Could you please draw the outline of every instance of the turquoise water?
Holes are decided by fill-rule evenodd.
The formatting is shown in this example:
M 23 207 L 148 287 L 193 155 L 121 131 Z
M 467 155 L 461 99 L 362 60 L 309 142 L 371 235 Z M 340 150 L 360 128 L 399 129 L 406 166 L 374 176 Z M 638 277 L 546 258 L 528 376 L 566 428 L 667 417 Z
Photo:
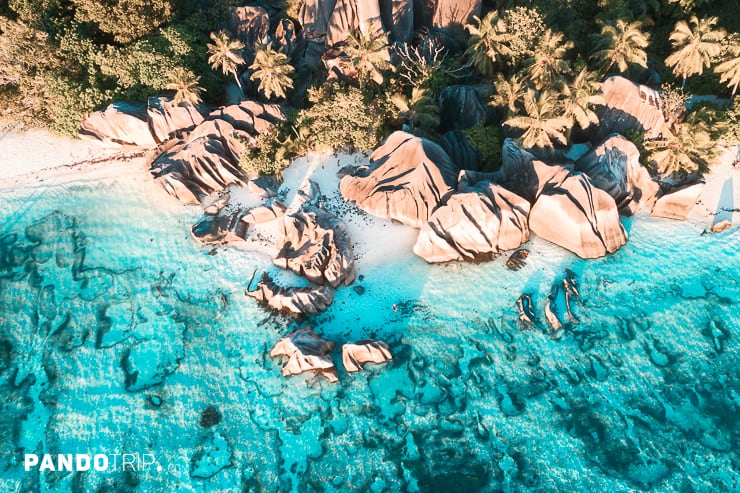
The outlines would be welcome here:
M 357 376 L 341 372 L 338 385 L 306 375 L 286 379 L 268 353 L 278 338 L 299 322 L 265 313 L 242 293 L 253 271 L 267 267 L 266 257 L 235 249 L 203 250 L 190 239 L 189 228 L 198 217 L 198 210 L 173 204 L 155 186 L 128 176 L 96 183 L 71 183 L 0 192 L 0 491 L 44 492 L 439 491 L 740 491 L 739 457 L 740 363 L 737 340 L 740 317 L 740 232 L 701 236 L 700 229 L 689 224 L 643 218 L 626 221 L 631 241 L 612 257 L 586 262 L 536 240 L 526 266 L 516 273 L 505 268 L 501 259 L 485 264 L 431 266 L 416 258 L 360 270 L 364 294 L 341 288 L 328 312 L 302 322 L 336 343 L 374 337 L 388 342 L 396 358 Z M 24 454 L 145 454 L 156 462 L 82 472 L 24 470 Z M 567 268 L 578 278 L 582 300 L 561 339 L 551 339 L 544 326 L 543 303 L 553 284 L 561 283 Z M 537 305 L 540 326 L 520 328 L 515 300 L 526 291 Z

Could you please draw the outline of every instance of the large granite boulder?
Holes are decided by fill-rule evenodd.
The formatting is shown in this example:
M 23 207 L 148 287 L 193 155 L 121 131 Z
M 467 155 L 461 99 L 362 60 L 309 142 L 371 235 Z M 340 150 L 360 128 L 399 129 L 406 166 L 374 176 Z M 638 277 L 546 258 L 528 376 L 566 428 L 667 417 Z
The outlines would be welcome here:
M 292 19 L 284 18 L 279 20 L 274 33 L 274 44 L 276 48 L 284 53 L 292 59 L 305 47 L 304 31 L 300 29 Z
M 283 107 L 278 104 L 259 103 L 254 101 L 247 100 L 240 103 L 220 108 L 210 113 L 209 120 L 223 120 L 227 122 L 237 130 L 246 132 L 252 135 L 263 134 L 269 132 L 276 123 L 287 121 L 287 116 Z
M 348 372 L 355 372 L 363 370 L 362 363 L 384 363 L 393 359 L 389 347 L 385 342 L 368 340 L 355 343 L 350 343 L 342 345 L 342 360 L 344 368 Z
M 465 187 L 450 197 L 446 204 L 435 210 L 430 219 L 421 229 L 414 249 L 415 253 L 429 262 L 442 262 L 456 260 L 480 260 L 502 251 L 515 249 L 528 240 L 529 230 L 527 222 L 530 206 L 527 201 L 504 188 L 489 181 L 483 181 L 474 185 Z
M 176 105 L 170 98 L 153 96 L 148 99 L 147 108 L 147 114 L 151 131 L 158 143 L 164 142 L 172 138 L 181 138 L 183 133 L 191 131 L 204 120 L 204 116 L 209 112 L 204 105 L 194 105 L 186 104 Z
M 191 232 L 195 240 L 205 246 L 211 246 L 222 245 L 246 239 L 249 225 L 243 219 L 246 211 L 239 210 L 229 213 L 221 213 L 215 216 L 209 216 L 197 223 L 191 228 Z
M 602 84 L 601 91 L 605 100 L 605 104 L 596 106 L 596 112 L 599 118 L 599 125 L 594 139 L 594 143 L 602 141 L 608 135 L 614 133 L 625 134 L 629 130 L 645 131 L 645 138 L 651 139 L 659 137 L 665 123 L 664 116 L 661 106 L 661 96 L 659 92 L 646 86 L 637 84 L 621 76 L 613 76 L 606 79 Z
M 476 126 L 484 126 L 488 118 L 488 107 L 483 101 L 477 88 L 473 86 L 459 85 L 452 85 L 444 88 L 441 93 L 439 99 L 441 125 L 443 129 L 465 129 Z
M 432 26 L 449 32 L 458 37 L 464 37 L 464 25 L 474 23 L 474 17 L 481 17 L 482 11 L 482 0 L 433 0 L 433 9 Z
M 279 340 L 270 353 L 271 357 L 286 356 L 288 359 L 282 370 L 284 376 L 294 375 L 309 371 L 315 371 L 324 376 L 331 382 L 337 382 L 336 371 L 331 356 L 335 343 L 321 339 L 318 335 L 309 328 L 295 330 Z
M 405 224 L 420 228 L 427 222 L 436 208 L 443 203 L 454 193 L 459 169 L 439 145 L 430 141 L 398 130 L 390 135 L 381 147 L 375 150 L 370 157 L 370 166 L 358 168 L 350 175 L 344 176 L 340 183 L 340 191 L 345 200 L 353 201 L 362 209 L 376 216 L 393 219 Z
M 536 235 L 571 251 L 582 258 L 596 258 L 614 252 L 627 242 L 627 234 L 621 223 L 614 199 L 606 192 L 592 185 L 591 181 L 585 174 L 576 174 L 546 184 L 531 208 L 529 219 L 529 228 Z
M 147 106 L 143 103 L 112 103 L 105 110 L 91 112 L 83 120 L 78 131 L 78 135 L 81 139 L 95 141 L 107 147 L 119 147 L 123 146 L 149 148 L 154 148 L 157 144 L 150 130 L 147 114 Z
M 482 155 L 479 149 L 473 148 L 462 131 L 458 130 L 452 130 L 441 135 L 440 143 L 442 147 L 455 164 L 462 170 L 479 170 L 482 166 Z
M 328 29 L 330 19 L 334 11 L 336 0 L 305 0 L 300 10 L 299 19 L 307 40 L 323 43 Z
M 333 300 L 333 292 L 329 286 L 300 287 L 284 287 L 277 285 L 267 273 L 263 274 L 255 290 L 247 289 L 246 294 L 255 299 L 259 303 L 277 311 L 295 316 L 307 314 L 315 314 L 325 310 Z
M 492 175 L 493 181 L 502 185 L 522 197 L 533 203 L 546 185 L 551 182 L 560 182 L 569 175 L 569 171 L 563 166 L 551 165 L 539 160 L 530 152 L 523 149 L 514 139 L 505 139 L 502 151 L 502 163 L 499 169 Z
M 600 144 L 589 151 L 576 161 L 575 169 L 586 173 L 594 185 L 610 194 L 617 204 L 620 214 L 627 215 L 632 215 L 638 210 L 641 204 L 651 207 L 654 203 L 659 186 L 650 176 L 648 170 L 639 163 L 640 156 L 639 151 L 633 143 L 619 134 L 612 134 Z
M 381 16 L 383 24 L 390 35 L 391 40 L 402 43 L 411 41 L 414 29 L 414 4 L 413 0 L 380 0 L 379 4 Z
M 150 170 L 156 181 L 169 193 L 185 203 L 197 204 L 210 194 L 221 191 L 231 184 L 242 186 L 246 185 L 246 178 L 238 164 L 240 155 L 244 147 L 237 137 L 239 135 L 232 125 L 224 120 L 207 120 L 201 124 L 184 140 L 180 141 L 153 161 Z
M 326 42 L 329 47 L 345 41 L 352 32 L 359 30 L 364 34 L 372 33 L 376 34 L 384 31 L 380 13 L 380 8 L 378 0 L 336 0 L 335 6 L 329 21 L 326 33 Z
M 355 275 L 353 249 L 344 224 L 339 218 L 321 209 L 307 205 L 304 209 L 285 217 L 283 221 L 283 236 L 280 242 L 280 250 L 274 260 L 275 265 L 294 272 L 319 285 L 327 284 L 335 288 L 342 284 L 349 285 L 354 281 Z
M 231 7 L 229 11 L 228 24 L 229 28 L 233 35 L 247 47 L 251 47 L 256 45 L 263 46 L 267 44 L 270 25 L 268 12 L 262 6 L 241 6 L 237 7 Z
M 704 188 L 704 184 L 701 183 L 688 186 L 664 195 L 657 199 L 651 213 L 652 216 L 680 220 L 684 220 L 696 204 Z

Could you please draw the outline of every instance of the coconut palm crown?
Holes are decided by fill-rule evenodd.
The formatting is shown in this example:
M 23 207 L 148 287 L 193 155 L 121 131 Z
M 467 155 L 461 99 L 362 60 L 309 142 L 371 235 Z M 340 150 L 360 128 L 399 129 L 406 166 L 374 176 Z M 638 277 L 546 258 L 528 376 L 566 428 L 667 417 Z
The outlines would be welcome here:
M 474 16 L 477 25 L 468 24 L 464 27 L 470 34 L 466 55 L 475 68 L 482 74 L 486 76 L 495 75 L 497 67 L 506 58 L 511 57 L 514 53 L 510 46 L 512 36 L 508 31 L 508 27 L 504 19 L 499 15 L 498 11 L 491 11 L 481 19 Z
M 193 72 L 182 67 L 177 67 L 167 75 L 170 82 L 166 85 L 166 89 L 175 91 L 174 103 L 178 105 L 184 103 L 194 105 L 201 101 L 200 95 L 204 90 L 199 85 L 200 76 L 195 76 Z
M 727 86 L 732 92 L 731 97 L 733 100 L 740 84 L 740 41 L 731 45 L 728 50 L 728 57 L 721 63 L 715 67 L 714 72 L 720 75 L 720 82 L 727 85 Z
M 232 40 L 226 32 L 222 30 L 217 34 L 211 32 L 210 37 L 213 42 L 206 45 L 209 55 L 208 62 L 214 70 L 220 70 L 224 74 L 232 74 L 239 88 L 242 89 L 237 73 L 239 65 L 243 64 L 244 60 L 241 55 L 244 45 L 238 40 Z
M 606 73 L 615 66 L 620 73 L 627 72 L 631 63 L 647 69 L 647 55 L 645 50 L 649 45 L 649 34 L 641 32 L 642 21 L 635 21 L 630 23 L 618 18 L 614 23 L 602 23 L 601 34 L 594 36 L 596 42 L 594 50 L 589 58 L 597 63 L 600 71 Z
M 290 65 L 288 56 L 284 53 L 267 46 L 263 48 L 261 47 L 256 48 L 254 61 L 249 68 L 253 71 L 250 79 L 259 81 L 258 89 L 264 96 L 268 100 L 274 96 L 282 99 L 286 98 L 286 91 L 293 88 L 293 81 L 291 77 L 294 71 L 294 67 Z
M 682 88 L 687 78 L 693 75 L 701 75 L 705 69 L 710 66 L 714 58 L 722 52 L 721 42 L 727 33 L 722 29 L 714 29 L 719 19 L 715 17 L 699 19 L 693 15 L 688 22 L 682 20 L 677 22 L 674 29 L 669 38 L 675 51 L 668 56 L 665 61 L 667 66 L 672 67 L 674 75 L 683 77 Z
M 370 81 L 374 81 L 377 85 L 382 85 L 384 78 L 383 71 L 392 70 L 393 66 L 390 62 L 390 55 L 388 47 L 388 38 L 387 34 L 374 30 L 368 26 L 366 31 L 359 30 L 349 35 L 345 49 L 346 55 L 352 60 L 352 64 L 358 73 L 360 85 L 364 86 Z
M 570 64 L 565 58 L 566 52 L 574 46 L 572 41 L 563 42 L 564 35 L 547 29 L 540 40 L 538 45 L 532 57 L 525 61 L 525 72 L 527 80 L 531 81 L 539 91 L 547 86 L 561 76 L 570 73 Z
M 523 102 L 525 114 L 513 117 L 505 121 L 504 125 L 524 131 L 521 137 L 523 147 L 531 148 L 552 149 L 556 144 L 567 145 L 567 135 L 570 125 L 570 120 L 561 114 L 556 95 L 548 91 L 538 94 L 530 88 L 523 98 Z

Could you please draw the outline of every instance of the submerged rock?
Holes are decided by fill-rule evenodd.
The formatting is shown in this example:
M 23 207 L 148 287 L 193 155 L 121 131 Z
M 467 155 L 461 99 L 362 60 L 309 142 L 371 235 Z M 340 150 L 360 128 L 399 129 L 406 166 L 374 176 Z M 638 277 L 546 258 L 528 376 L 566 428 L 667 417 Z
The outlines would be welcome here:
M 350 285 L 354 280 L 355 274 L 353 249 L 344 223 L 337 217 L 319 208 L 309 206 L 300 211 L 285 217 L 283 223 L 283 235 L 279 252 L 274 260 L 275 265 L 294 272 L 305 277 L 311 282 L 321 285 L 327 284 L 335 288 L 341 284 Z
M 260 303 L 280 312 L 287 313 L 294 316 L 319 313 L 327 308 L 333 300 L 333 292 L 329 286 L 303 287 L 282 287 L 276 284 L 267 273 L 263 273 L 256 290 L 251 291 L 247 288 L 246 295 L 255 299 Z
M 197 449 L 191 460 L 191 468 L 190 475 L 194 478 L 201 478 L 205 479 L 213 477 L 217 472 L 231 464 L 232 453 L 230 444 L 222 435 L 217 432 L 213 432 L 208 435 Z
M 519 270 L 526 264 L 526 260 L 529 254 L 529 250 L 523 248 L 517 250 L 507 259 L 506 263 L 506 267 L 512 270 Z
M 150 130 L 147 114 L 147 106 L 143 103 L 112 103 L 104 110 L 89 113 L 83 120 L 78 131 L 78 135 L 81 139 L 96 141 L 107 147 L 130 146 L 148 148 L 154 148 L 157 144 Z
M 530 207 L 526 200 L 500 186 L 488 181 L 484 181 L 462 189 L 450 197 L 446 204 L 435 210 L 429 221 L 422 226 L 414 249 L 415 253 L 429 262 L 441 262 L 453 260 L 476 260 L 488 257 L 492 254 L 516 248 L 529 239 L 527 220 Z
M 651 208 L 654 203 L 660 185 L 653 181 L 647 169 L 642 166 L 639 161 L 640 157 L 637 147 L 626 138 L 618 134 L 611 134 L 603 142 L 588 152 L 575 162 L 575 168 L 587 174 L 595 185 L 610 194 L 614 199 L 621 214 L 626 215 L 632 215 L 637 211 L 641 204 Z
M 459 169 L 439 145 L 423 138 L 419 138 L 405 132 L 397 131 L 390 135 L 382 146 L 375 150 L 370 158 L 371 166 L 358 168 L 353 175 L 344 176 L 340 183 L 340 190 L 345 200 L 353 201 L 362 209 L 376 216 L 394 219 L 405 224 L 420 228 L 427 222 L 436 208 L 445 202 L 454 193 Z
M 240 155 L 244 146 L 237 138 L 237 133 L 233 126 L 224 120 L 207 120 L 201 124 L 184 140 L 177 143 L 153 161 L 150 170 L 156 181 L 171 195 L 186 203 L 199 203 L 209 194 L 222 191 L 230 184 L 245 186 L 247 179 L 238 164 Z
M 389 347 L 385 342 L 368 340 L 362 341 L 354 344 L 350 343 L 342 345 L 342 360 L 344 368 L 348 372 L 356 372 L 364 369 L 362 363 L 383 363 L 391 360 L 392 356 Z
M 548 183 L 531 208 L 529 219 L 529 227 L 534 234 L 571 251 L 582 258 L 596 258 L 614 252 L 627 242 L 627 234 L 620 221 L 616 205 L 611 196 L 601 189 L 594 187 L 586 175 L 577 174 L 566 177 L 562 182 Z
M 625 135 L 628 130 L 633 130 L 645 132 L 645 139 L 653 139 L 659 137 L 665 122 L 662 106 L 662 98 L 659 92 L 646 86 L 635 83 L 621 76 L 611 76 L 602 83 L 601 91 L 605 100 L 605 104 L 596 106 L 596 112 L 599 118 L 599 122 L 594 142 L 602 141 L 607 135 L 614 133 Z
M 289 358 L 281 371 L 284 376 L 294 375 L 309 371 L 316 371 L 331 382 L 337 382 L 336 370 L 331 356 L 335 343 L 324 340 L 308 327 L 303 329 L 296 329 L 281 339 L 270 352 L 271 357 L 285 356 Z
M 660 197 L 656 202 L 651 214 L 653 216 L 681 220 L 685 220 L 691 210 L 696 204 L 704 188 L 704 184 L 695 184 L 667 194 Z

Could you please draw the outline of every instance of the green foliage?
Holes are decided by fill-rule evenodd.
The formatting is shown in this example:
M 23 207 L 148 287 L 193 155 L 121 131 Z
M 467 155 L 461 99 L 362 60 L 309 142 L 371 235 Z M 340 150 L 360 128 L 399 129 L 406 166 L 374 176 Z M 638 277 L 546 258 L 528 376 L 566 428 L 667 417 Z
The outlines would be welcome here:
M 721 133 L 718 137 L 719 140 L 723 141 L 725 145 L 740 145 L 740 99 L 735 98 L 732 105 L 720 112 L 718 119 L 722 124 L 722 129 Z
M 257 48 L 255 52 L 255 58 L 253 64 L 249 67 L 253 72 L 250 79 L 259 81 L 259 86 L 258 90 L 264 95 L 265 99 L 269 100 L 274 96 L 282 99 L 286 98 L 286 91 L 293 88 L 293 81 L 291 77 L 294 71 L 293 67 L 290 63 L 287 55 L 269 46 L 265 48 Z
M 175 104 L 180 104 L 185 103 L 195 105 L 201 101 L 200 93 L 204 90 L 198 85 L 200 78 L 191 71 L 178 66 L 168 74 L 169 82 L 165 88 L 176 92 L 173 99 Z
M 664 129 L 663 138 L 645 142 L 644 146 L 648 152 L 648 160 L 656 165 L 658 173 L 671 176 L 684 177 L 696 173 L 701 174 L 707 171 L 711 162 L 717 156 L 717 149 L 716 144 L 706 130 L 699 125 L 684 122 L 674 125 L 670 130 Z
M 566 60 L 566 53 L 574 46 L 573 42 L 565 41 L 563 33 L 556 33 L 547 28 L 539 41 L 538 46 L 533 55 L 524 62 L 525 78 L 532 83 L 538 90 L 542 90 L 559 78 L 570 73 L 571 71 L 570 63 Z
M 217 33 L 211 33 L 210 37 L 213 43 L 206 44 L 209 56 L 208 61 L 214 70 L 219 70 L 224 74 L 232 74 L 239 88 L 243 90 L 237 72 L 239 66 L 245 62 L 241 54 L 245 46 L 238 40 L 232 40 L 226 32 L 222 30 Z
M 717 17 L 702 19 L 692 16 L 689 22 L 681 21 L 677 22 L 674 29 L 669 38 L 675 50 L 665 60 L 667 66 L 672 67 L 675 75 L 682 77 L 685 85 L 687 77 L 703 73 L 704 69 L 709 67 L 722 50 L 721 42 L 727 33 L 723 30 L 714 28 L 718 21 Z
M 377 98 L 367 101 L 359 89 L 333 84 L 309 90 L 309 100 L 311 105 L 299 111 L 295 120 L 296 135 L 295 152 L 302 155 L 313 151 L 366 151 L 377 147 L 384 136 L 385 126 L 392 112 L 391 104 L 382 98 Z
M 476 149 L 481 153 L 483 165 L 482 171 L 495 171 L 501 165 L 502 153 L 503 134 L 500 126 L 488 125 L 490 126 L 476 126 L 462 131 L 463 132 L 471 146 Z
M 251 178 L 273 175 L 279 178 L 282 176 L 282 172 L 290 163 L 290 159 L 288 153 L 289 146 L 285 134 L 285 127 L 281 125 L 274 129 L 270 132 L 260 135 L 253 144 L 245 142 L 245 149 L 240 157 L 239 165 L 244 171 L 247 176 Z
M 506 120 L 503 124 L 522 132 L 520 140 L 524 148 L 552 149 L 556 145 L 567 145 L 567 134 L 572 125 L 572 121 L 564 115 L 563 109 L 559 104 L 557 94 L 547 91 L 538 94 L 530 88 L 523 96 L 523 112 Z
M 439 108 L 435 101 L 429 95 L 429 91 L 418 87 L 413 87 L 409 98 L 400 92 L 391 96 L 390 100 L 396 107 L 398 111 L 397 117 L 401 119 L 409 126 L 412 131 L 418 128 L 428 131 L 432 130 L 439 126 L 440 120 L 438 113 Z
M 723 51 L 723 58 L 721 63 L 715 67 L 714 72 L 720 75 L 720 82 L 726 85 L 731 91 L 731 97 L 734 97 L 740 84 L 740 35 L 734 32 L 732 36 L 728 36 L 726 45 Z
M 359 31 L 350 34 L 345 48 L 345 52 L 352 62 L 353 67 L 357 70 L 360 86 L 364 88 L 372 81 L 380 87 L 384 81 L 384 73 L 394 68 L 390 61 L 390 55 L 387 33 L 375 32 L 368 26 L 367 32 Z
M 649 34 L 643 33 L 641 20 L 628 23 L 621 19 L 611 22 L 602 22 L 600 35 L 591 37 L 596 40 L 594 52 L 589 57 L 597 62 L 599 70 L 605 74 L 615 66 L 621 74 L 627 71 L 632 63 L 647 69 L 647 54 L 645 50 L 649 45 Z
M 109 35 L 117 43 L 128 43 L 153 33 L 156 29 L 173 19 L 173 5 L 167 0 L 107 0 L 102 2 L 91 0 L 71 0 L 75 10 L 75 20 L 81 23 L 91 23 L 97 26 L 100 32 L 105 35 Z

